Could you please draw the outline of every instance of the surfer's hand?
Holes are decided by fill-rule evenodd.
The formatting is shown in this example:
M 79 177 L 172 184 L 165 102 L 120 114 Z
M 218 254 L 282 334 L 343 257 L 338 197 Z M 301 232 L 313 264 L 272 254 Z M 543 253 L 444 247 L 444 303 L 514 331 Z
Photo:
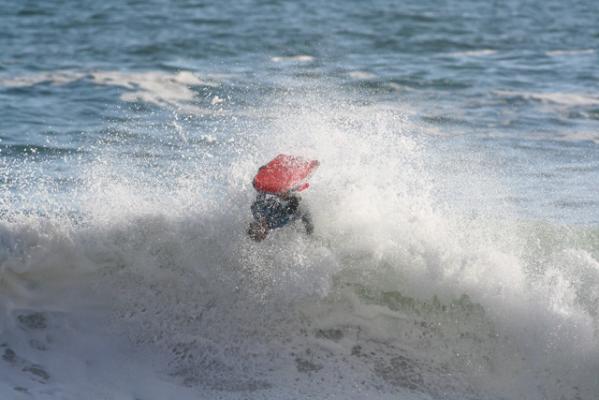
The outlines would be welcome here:
M 314 226 L 312 222 L 311 216 L 308 214 L 304 214 L 302 217 L 302 221 L 304 224 L 306 229 L 306 233 L 309 235 L 311 235 L 314 231 Z
M 287 209 L 289 214 L 293 214 L 298 210 L 299 204 L 299 198 L 296 196 L 291 196 L 288 201 Z

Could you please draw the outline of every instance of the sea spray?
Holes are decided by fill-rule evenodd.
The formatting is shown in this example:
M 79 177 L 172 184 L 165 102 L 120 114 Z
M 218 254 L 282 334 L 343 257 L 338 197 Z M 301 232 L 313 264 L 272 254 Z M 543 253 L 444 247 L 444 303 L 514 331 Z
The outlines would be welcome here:
M 113 396 L 106 388 L 116 380 L 115 393 L 160 398 L 142 385 L 126 385 L 117 364 L 122 361 L 136 381 L 152 383 L 158 393 L 176 393 L 181 399 L 198 395 L 220 398 L 316 396 L 324 391 L 334 398 L 530 398 L 591 397 L 597 390 L 596 294 L 597 290 L 597 232 L 583 227 L 563 228 L 518 219 L 508 208 L 493 214 L 476 205 L 455 202 L 438 185 L 447 165 L 440 140 L 414 134 L 421 129 L 397 106 L 365 104 L 321 94 L 305 96 L 289 91 L 244 110 L 255 118 L 233 142 L 207 143 L 186 141 L 188 158 L 155 159 L 152 149 L 176 145 L 181 133 L 165 122 L 163 138 L 140 144 L 133 135 L 118 138 L 123 146 L 144 149 L 135 163 L 121 157 L 117 148 L 94 147 L 94 160 L 83 160 L 71 198 L 57 202 L 50 180 L 36 192 L 35 172 L 22 178 L 30 194 L 2 210 L 2 258 L 4 370 L 15 385 L 34 379 L 29 389 L 41 394 L 45 386 L 72 398 L 88 394 Z M 322 164 L 303 200 L 313 212 L 316 230 L 312 238 L 292 227 L 276 231 L 263 243 L 252 243 L 245 234 L 252 197 L 251 178 L 258 167 L 280 150 L 318 159 Z M 457 187 L 471 193 L 492 189 L 507 193 L 498 170 L 472 170 L 466 161 L 452 166 L 473 179 Z M 47 320 L 44 336 L 22 325 L 38 314 Z M 76 374 L 69 380 L 59 369 L 76 370 L 86 362 L 94 372 L 92 377 Z M 480 160 L 480 154 L 461 153 L 459 158 Z M 225 116 L 221 127 L 234 126 L 236 119 Z M 47 205 L 42 212 L 27 213 L 40 202 Z M 203 155 L 219 146 L 214 158 Z

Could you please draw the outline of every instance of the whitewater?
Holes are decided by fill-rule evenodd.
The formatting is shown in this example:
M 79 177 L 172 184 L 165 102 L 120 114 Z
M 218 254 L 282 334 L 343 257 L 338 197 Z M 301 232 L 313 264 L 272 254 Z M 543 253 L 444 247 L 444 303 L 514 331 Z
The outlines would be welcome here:
M 97 150 L 94 161 L 83 163 L 68 196 L 39 178 L 27 158 L 9 166 L 19 189 L 3 193 L 1 235 L 2 335 L 1 398 L 65 398 L 153 399 L 174 398 L 404 398 L 408 399 L 591 398 L 598 392 L 599 353 L 596 312 L 599 299 L 599 234 L 595 227 L 533 222 L 505 204 L 481 204 L 486 194 L 507 192 L 499 173 L 477 168 L 484 160 L 480 154 L 460 154 L 469 161 L 460 165 L 445 157 L 435 140 L 423 139 L 409 118 L 395 107 L 358 104 L 324 95 L 300 96 L 292 92 L 244 112 L 264 114 L 263 125 L 245 125 L 242 134 L 226 138 L 183 140 L 185 128 L 167 123 L 171 137 L 158 140 L 157 147 L 177 137 L 188 152 L 161 166 L 145 156 L 140 167 L 118 158 L 118 152 Z M 245 237 L 254 192 L 250 182 L 257 168 L 280 149 L 320 160 L 321 166 L 304 198 L 317 226 L 315 237 L 305 236 L 300 227 L 277 230 L 262 244 Z M 457 191 L 472 202 L 449 201 Z M 145 142 L 142 150 L 150 154 L 154 150 Z M 454 180 L 444 178 L 451 167 Z M 117 136 L 123 146 L 130 139 Z

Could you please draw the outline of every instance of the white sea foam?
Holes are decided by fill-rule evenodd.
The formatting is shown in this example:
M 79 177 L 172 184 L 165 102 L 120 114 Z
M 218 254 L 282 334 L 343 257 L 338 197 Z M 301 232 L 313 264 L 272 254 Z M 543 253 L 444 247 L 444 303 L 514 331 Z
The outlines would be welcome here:
M 64 70 L 66 71 L 46 72 L 37 73 L 12 77 L 0 77 L 0 86 L 9 87 L 28 87 L 37 85 L 43 83 L 49 83 L 55 85 L 64 85 L 82 79 L 86 76 L 86 73 L 79 71 Z
M 358 80 L 369 80 L 376 79 L 376 75 L 370 72 L 364 71 L 350 71 L 348 74 L 350 78 Z
M 211 102 L 212 105 L 216 105 L 224 103 L 224 99 L 223 99 L 218 96 L 214 96 L 211 101 Z
M 100 85 L 119 86 L 129 90 L 121 95 L 122 101 L 140 101 L 164 106 L 165 105 L 175 106 L 183 102 L 188 102 L 194 99 L 196 93 L 190 88 L 193 86 L 211 86 L 211 83 L 201 80 L 193 73 L 186 71 L 175 73 L 168 73 L 153 71 L 135 73 L 115 71 L 101 71 L 91 73 L 93 82 Z
M 498 52 L 496 50 L 488 49 L 481 49 L 479 50 L 474 50 L 458 52 L 454 52 L 447 54 L 454 57 L 484 57 L 494 55 Z
M 593 131 L 575 131 L 573 132 L 567 132 L 561 133 L 557 135 L 552 135 L 551 139 L 554 139 L 568 141 L 589 141 L 594 143 L 599 144 L 599 132 Z
M 538 101 L 544 103 L 548 103 L 571 107 L 582 106 L 595 106 L 599 105 L 599 97 L 593 95 L 588 93 L 553 92 L 531 92 L 509 91 L 495 91 L 495 94 L 502 97 L 519 97 L 525 99 Z
M 271 57 L 271 61 L 277 63 L 283 63 L 287 62 L 296 63 L 310 63 L 315 61 L 315 57 L 308 55 L 296 55 L 292 56 L 277 56 Z
M 201 140 L 207 144 L 213 144 L 217 143 L 217 138 L 213 135 L 202 135 L 200 138 Z
M 81 80 L 90 80 L 94 85 L 115 86 L 125 90 L 120 97 L 125 102 L 143 102 L 161 106 L 176 107 L 183 111 L 200 114 L 212 112 L 190 103 L 196 98 L 196 93 L 191 87 L 198 86 L 217 86 L 213 79 L 202 79 L 195 73 L 188 71 L 173 72 L 151 71 L 132 72 L 128 71 L 68 71 L 60 71 L 39 73 L 14 77 L 6 77 L 0 78 L 0 86 L 11 87 L 29 87 L 44 83 L 49 83 L 53 85 L 64 85 Z M 222 103 L 222 99 L 215 95 L 212 101 L 212 105 Z
M 563 50 L 556 50 L 548 51 L 545 53 L 547 56 L 556 57 L 570 56 L 585 55 L 591 55 L 596 53 L 596 49 L 565 49 Z
M 168 169 L 180 171 L 175 180 L 164 180 L 157 165 L 149 176 L 121 157 L 101 154 L 93 165 L 82 168 L 78 193 L 52 210 L 53 194 L 32 183 L 37 195 L 23 198 L 24 205 L 8 207 L 0 224 L 0 302 L 3 319 L 0 393 L 10 398 L 20 386 L 39 397 L 84 398 L 243 398 L 444 399 L 482 398 L 539 399 L 581 398 L 591 400 L 597 392 L 598 353 L 596 312 L 599 280 L 595 237 L 583 230 L 518 222 L 508 209 L 474 215 L 435 194 L 449 184 L 464 195 L 483 203 L 485 194 L 507 192 L 486 168 L 477 168 L 471 153 L 459 154 L 463 164 L 441 162 L 443 154 L 413 136 L 414 127 L 396 107 L 368 106 L 295 94 L 267 101 L 253 112 L 266 117 L 257 128 L 244 130 L 229 157 L 213 146 L 213 158 L 190 165 L 169 164 Z M 312 212 L 317 229 L 314 237 L 306 237 L 300 225 L 272 232 L 266 241 L 254 244 L 245 235 L 254 193 L 250 183 L 257 167 L 282 150 L 322 161 L 302 201 Z M 447 168 L 468 176 L 468 180 L 443 181 Z M 38 202 L 46 208 L 42 216 L 30 215 Z M 77 218 L 63 210 L 77 209 Z

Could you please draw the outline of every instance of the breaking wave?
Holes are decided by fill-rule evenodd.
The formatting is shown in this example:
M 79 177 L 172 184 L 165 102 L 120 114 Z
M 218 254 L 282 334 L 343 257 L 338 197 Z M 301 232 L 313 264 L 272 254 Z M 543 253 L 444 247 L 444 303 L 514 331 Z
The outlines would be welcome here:
M 0 225 L 0 295 L 3 326 L 0 394 L 6 398 L 25 392 L 40 398 L 248 398 L 300 398 L 529 399 L 592 398 L 598 391 L 599 232 L 593 227 L 553 225 L 519 219 L 510 209 L 472 213 L 442 195 L 443 153 L 395 108 L 292 95 L 282 101 L 265 102 L 247 113 L 266 116 L 233 141 L 212 143 L 211 157 L 200 156 L 140 171 L 114 153 L 99 153 L 93 163 L 82 165 L 77 187 L 66 199 L 32 181 L 31 197 L 17 199 L 4 188 Z M 253 243 L 244 234 L 254 193 L 249 183 L 257 168 L 281 150 L 321 160 L 321 166 L 304 198 L 317 226 L 314 238 L 293 227 L 276 231 L 263 243 Z M 483 181 L 494 190 L 509 192 L 489 171 L 465 171 L 473 178 L 456 189 L 471 194 L 489 189 L 475 184 Z M 198 153 L 206 152 L 205 141 L 185 142 Z M 94 76 L 95 81 L 112 82 L 113 77 Z

